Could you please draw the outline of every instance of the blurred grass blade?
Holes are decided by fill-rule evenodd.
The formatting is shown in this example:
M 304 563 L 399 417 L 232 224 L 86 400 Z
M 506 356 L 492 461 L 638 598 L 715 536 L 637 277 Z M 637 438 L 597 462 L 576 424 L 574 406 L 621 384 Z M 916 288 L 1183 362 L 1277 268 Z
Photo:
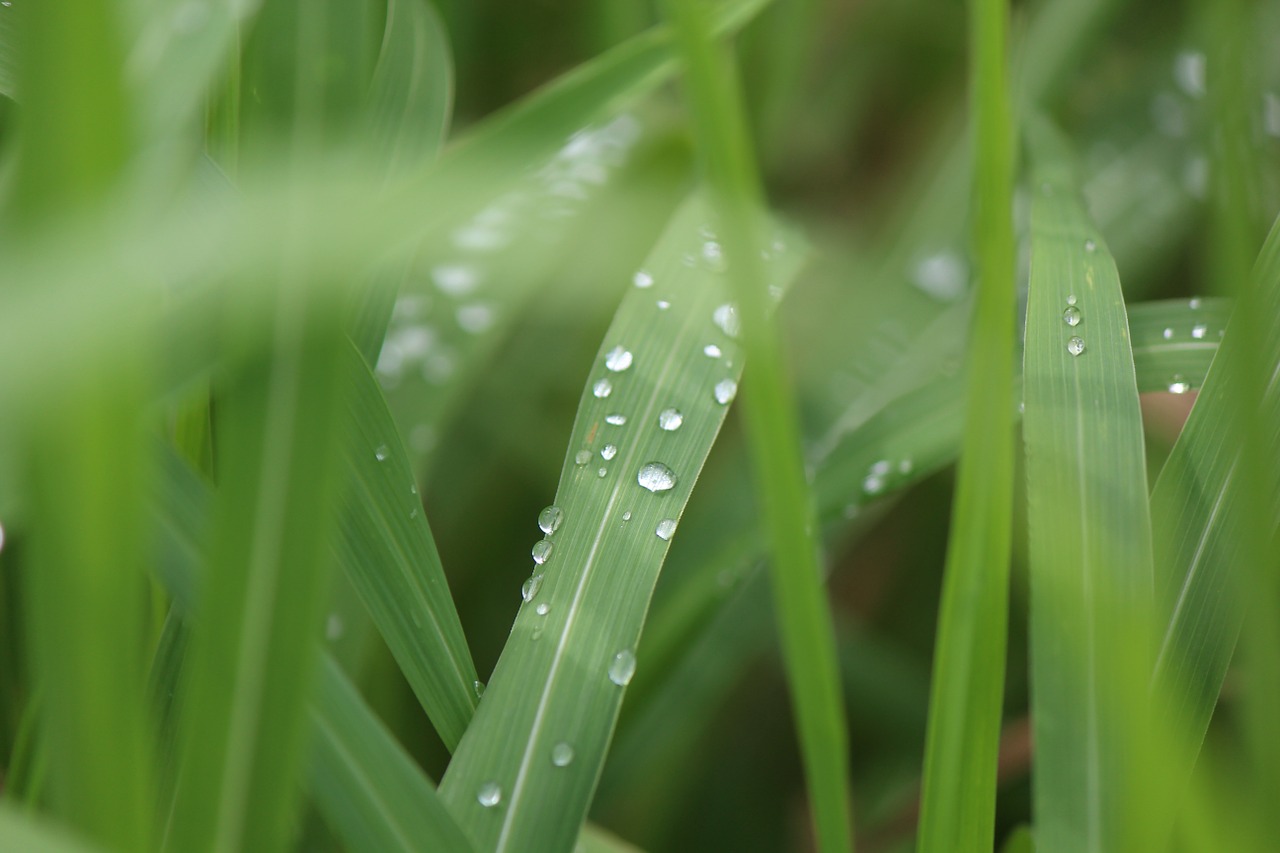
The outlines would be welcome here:
M 805 477 L 795 406 L 785 377 L 779 335 L 769 316 L 769 298 L 759 249 L 766 244 L 758 230 L 762 196 L 734 68 L 712 39 L 699 4 L 667 0 L 665 14 L 678 34 L 686 67 L 686 94 L 694 122 L 695 138 L 718 221 L 722 228 L 733 293 L 741 306 L 745 355 L 753 364 L 743 403 L 755 491 L 769 531 L 773 597 L 818 849 L 832 852 L 852 850 L 847 729 L 829 606 L 821 580 L 822 569 L 812 512 L 812 499 Z
M 936 636 L 917 848 L 922 853 L 990 850 L 994 842 L 996 762 L 1002 718 L 1013 485 L 1014 251 L 1012 212 L 1015 153 L 1007 64 L 1008 9 L 1003 0 L 977 0 L 969 5 L 970 93 L 973 170 L 973 242 L 978 284 L 970 339 L 964 436 L 959 463 Z
M 13 99 L 16 95 L 16 88 L 19 47 L 17 11 L 11 6 L 0 6 L 0 94 Z
M 481 850 L 570 850 L 590 802 L 624 692 L 636 664 L 634 654 L 651 593 L 683 509 L 736 390 L 743 355 L 734 338 L 738 324 L 719 267 L 718 244 L 701 234 L 710 214 L 705 202 L 695 197 L 675 216 L 620 306 L 587 381 L 569 445 L 555 502 L 561 521 L 544 518 L 541 525 L 553 534 L 535 546 L 535 572 L 522 591 L 525 600 L 478 711 L 442 781 L 441 796 Z M 796 273 L 800 252 L 776 250 L 770 280 L 779 286 Z
M 319 676 L 310 696 L 309 713 L 312 723 L 312 752 L 305 781 L 329 823 L 352 850 L 470 850 L 469 844 L 444 808 L 430 783 L 389 734 L 331 658 L 325 657 L 321 662 Z M 171 451 L 161 453 L 163 474 L 157 507 L 163 533 L 159 575 L 180 611 L 191 613 L 196 604 L 197 570 L 212 495 L 192 470 Z
M 376 380 L 352 346 L 344 346 L 343 368 L 351 378 L 346 412 L 343 454 L 348 475 L 337 539 L 337 555 L 349 581 L 359 594 L 414 692 L 447 747 L 454 749 L 467 727 L 478 701 L 474 687 L 478 678 L 421 503 L 406 452 Z
M 1130 332 L 1139 392 L 1164 391 L 1183 393 L 1199 388 L 1218 350 L 1226 328 L 1232 305 L 1230 300 L 1218 298 L 1196 298 L 1189 300 L 1175 299 L 1131 304 L 1127 306 Z
M 1156 606 L 1160 628 L 1154 668 L 1155 692 L 1168 703 L 1161 707 L 1187 750 L 1169 770 L 1178 786 L 1185 785 L 1212 716 L 1234 652 L 1247 605 L 1254 592 L 1251 582 L 1253 570 L 1245 558 L 1242 504 L 1256 498 L 1245 489 L 1238 474 L 1243 458 L 1227 422 L 1233 412 L 1234 377 L 1246 355 L 1234 331 L 1234 319 L 1193 409 L 1155 485 L 1150 501 L 1155 532 Z M 1270 435 L 1267 452 L 1276 459 L 1276 425 L 1280 420 L 1280 222 L 1276 220 L 1254 268 L 1256 310 L 1262 319 L 1261 351 L 1251 369 L 1264 369 L 1269 375 L 1258 419 Z M 1263 511 L 1271 520 L 1280 515 L 1275 481 L 1267 480 Z
M 1064 140 L 1049 125 L 1037 122 L 1028 136 L 1033 164 L 1032 255 L 1023 379 L 1031 587 L 1030 624 L 1036 842 L 1040 853 L 1071 853 L 1154 849 L 1142 823 L 1152 811 L 1141 807 L 1156 795 L 1139 786 L 1141 764 L 1154 758 L 1143 745 L 1150 732 L 1144 673 L 1149 671 L 1148 647 L 1152 597 L 1152 551 L 1141 413 L 1123 299 L 1116 269 L 1099 233 L 1086 216 Z
M 34 817 L 4 804 L 0 804 L 0 849 L 24 853 L 94 853 L 100 849 L 71 835 L 61 828 L 50 825 Z

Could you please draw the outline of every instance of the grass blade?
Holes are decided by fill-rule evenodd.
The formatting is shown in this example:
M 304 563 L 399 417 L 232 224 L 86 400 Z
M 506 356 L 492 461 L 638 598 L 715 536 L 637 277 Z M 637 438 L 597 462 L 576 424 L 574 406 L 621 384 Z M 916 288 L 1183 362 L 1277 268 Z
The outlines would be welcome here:
M 752 361 L 752 375 L 744 396 L 744 410 L 756 495 L 763 509 L 771 541 L 772 586 L 783 653 L 819 850 L 833 851 L 852 850 L 847 732 L 830 612 L 821 581 L 821 564 L 812 516 L 812 500 L 805 478 L 795 407 L 785 378 L 777 329 L 771 322 L 759 247 L 764 245 L 757 227 L 762 194 L 746 128 L 740 92 L 727 59 L 709 37 L 709 29 L 698 4 L 669 0 L 664 9 L 679 36 L 686 65 L 687 96 L 694 118 L 695 136 L 718 219 L 724 229 L 731 284 L 743 311 L 744 355 Z
M 996 760 L 1002 715 L 1013 484 L 1014 252 L 1012 213 L 1014 160 L 1013 133 L 1007 64 L 1008 8 L 1002 0 L 978 0 L 970 5 L 970 96 L 973 139 L 974 251 L 978 280 L 968 364 L 966 414 L 936 638 L 917 849 L 923 852 L 989 850 L 994 842 Z
M 1041 853 L 1153 849 L 1141 824 L 1151 793 L 1139 787 L 1139 768 L 1153 757 L 1143 750 L 1148 731 L 1145 679 L 1153 568 L 1142 424 L 1127 324 L 1118 275 L 1101 237 L 1084 212 L 1064 141 L 1046 124 L 1036 124 L 1030 135 L 1035 191 L 1032 212 L 1032 270 L 1028 305 L 1024 381 L 1031 594 L 1030 611 L 1036 843 Z
M 0 804 L 0 849 L 19 851 L 26 853 L 94 853 L 100 849 L 71 835 L 61 828 L 51 826 L 7 805 Z
M 526 586 L 525 602 L 477 712 L 441 784 L 441 796 L 481 850 L 569 849 L 577 836 L 605 756 L 650 597 L 677 522 L 721 423 L 741 368 L 741 349 L 725 329 L 736 332 L 734 315 L 724 306 L 728 295 L 721 275 L 704 262 L 686 266 L 684 256 L 701 257 L 708 239 L 697 235 L 710 216 L 706 204 L 695 198 L 671 222 L 617 313 L 583 394 L 555 501 L 564 523 L 537 549 L 546 560 Z M 775 260 L 774 281 L 780 285 L 796 272 L 798 252 L 788 250 Z

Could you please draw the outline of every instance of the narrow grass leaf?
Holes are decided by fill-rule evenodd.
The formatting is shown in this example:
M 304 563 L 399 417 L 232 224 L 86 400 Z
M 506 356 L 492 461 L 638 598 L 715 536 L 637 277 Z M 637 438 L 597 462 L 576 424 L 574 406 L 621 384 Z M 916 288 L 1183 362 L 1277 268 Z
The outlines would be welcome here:
M 62 828 L 55 826 L 5 804 L 0 804 L 0 849 L 33 853 L 93 853 L 102 849 L 77 838 Z
M 1030 622 L 1033 733 L 1036 750 L 1033 781 L 1037 849 L 1043 853 L 1148 849 L 1140 804 L 1150 796 L 1139 787 L 1139 768 L 1152 757 L 1143 746 L 1149 731 L 1145 683 L 1152 597 L 1152 552 L 1142 426 L 1132 351 L 1118 274 L 1100 234 L 1086 216 L 1064 140 L 1042 121 L 1033 125 L 1029 139 L 1033 162 L 1032 253 L 1024 368 L 1024 439 L 1026 450 L 1031 595 Z
M 736 390 L 742 364 L 736 315 L 720 270 L 719 243 L 705 231 L 711 215 L 705 202 L 694 198 L 676 215 L 624 298 L 588 376 L 554 502 L 538 522 L 546 535 L 533 545 L 533 573 L 520 592 L 524 601 L 477 713 L 442 782 L 440 794 L 481 850 L 570 849 L 586 814 L 623 696 L 637 665 L 635 651 L 653 587 L 691 491 Z M 779 286 L 795 273 L 800 252 L 792 249 L 775 252 L 770 279 Z
M 970 5 L 970 97 L 974 193 L 973 240 L 978 282 L 969 352 L 964 438 L 960 457 L 935 646 L 917 849 L 924 853 L 989 850 L 994 842 L 996 762 L 1002 716 L 1013 486 L 1014 252 L 1012 210 L 1015 155 L 1007 63 L 1008 8 L 1002 0 L 981 0 Z
M 1230 300 L 1219 298 L 1192 298 L 1138 303 L 1127 306 L 1131 340 L 1139 392 L 1166 391 L 1173 393 L 1186 393 L 1200 387 L 1223 338 L 1232 306 Z

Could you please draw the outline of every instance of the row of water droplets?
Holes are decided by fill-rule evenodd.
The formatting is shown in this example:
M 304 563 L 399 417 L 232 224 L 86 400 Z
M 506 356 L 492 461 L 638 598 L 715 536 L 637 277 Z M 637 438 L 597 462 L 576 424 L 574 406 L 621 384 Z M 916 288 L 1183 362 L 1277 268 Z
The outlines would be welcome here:
M 1193 341 L 1202 342 L 1212 340 L 1209 324 L 1202 322 L 1196 322 L 1190 327 L 1189 336 Z M 1168 392 L 1176 394 L 1184 394 L 1193 389 L 1192 385 L 1180 374 L 1174 374 L 1167 386 Z M 1167 326 L 1162 331 L 1162 340 L 1171 341 L 1178 335 L 1172 326 Z M 1198 298 L 1191 298 L 1186 306 L 1195 313 L 1202 308 L 1202 300 Z M 1225 328 L 1218 327 L 1216 338 L 1221 339 L 1225 334 Z

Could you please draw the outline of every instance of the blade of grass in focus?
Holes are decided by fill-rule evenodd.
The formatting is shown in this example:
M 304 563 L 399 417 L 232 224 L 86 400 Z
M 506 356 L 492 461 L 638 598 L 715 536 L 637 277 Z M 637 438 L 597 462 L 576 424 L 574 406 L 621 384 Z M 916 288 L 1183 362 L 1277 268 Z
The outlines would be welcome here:
M 850 809 L 847 728 L 839 680 L 831 615 L 821 580 L 821 566 L 812 513 L 812 499 L 805 479 L 794 402 L 787 386 L 777 331 L 769 315 L 765 275 L 759 256 L 763 242 L 759 221 L 762 197 L 734 72 L 721 48 L 710 37 L 710 29 L 699 4 L 671 0 L 663 7 L 679 38 L 686 68 L 686 89 L 698 151 L 718 222 L 723 231 L 730 282 L 743 316 L 744 354 L 753 367 L 744 395 L 744 413 L 756 492 L 769 531 L 773 589 L 780 635 L 818 845 L 824 851 L 851 850 L 853 842 Z
M 989 850 L 994 842 L 996 759 L 1002 718 L 1013 488 L 1014 250 L 1012 211 L 1015 161 L 1014 134 L 1008 75 L 1008 8 L 1002 0 L 976 0 L 970 4 L 970 109 L 973 167 L 973 247 L 978 282 L 970 340 L 964 437 L 959 463 L 936 638 L 917 845 L 921 853 Z
M 1145 674 L 1149 671 L 1153 565 L 1143 433 L 1134 363 L 1118 273 L 1100 234 L 1086 216 L 1065 142 L 1049 124 L 1037 121 L 1028 132 L 1033 165 L 1032 253 L 1024 368 L 1024 412 L 1030 560 L 1030 627 L 1036 843 L 1042 853 L 1154 849 L 1150 823 L 1161 795 L 1152 786 L 1151 724 Z

